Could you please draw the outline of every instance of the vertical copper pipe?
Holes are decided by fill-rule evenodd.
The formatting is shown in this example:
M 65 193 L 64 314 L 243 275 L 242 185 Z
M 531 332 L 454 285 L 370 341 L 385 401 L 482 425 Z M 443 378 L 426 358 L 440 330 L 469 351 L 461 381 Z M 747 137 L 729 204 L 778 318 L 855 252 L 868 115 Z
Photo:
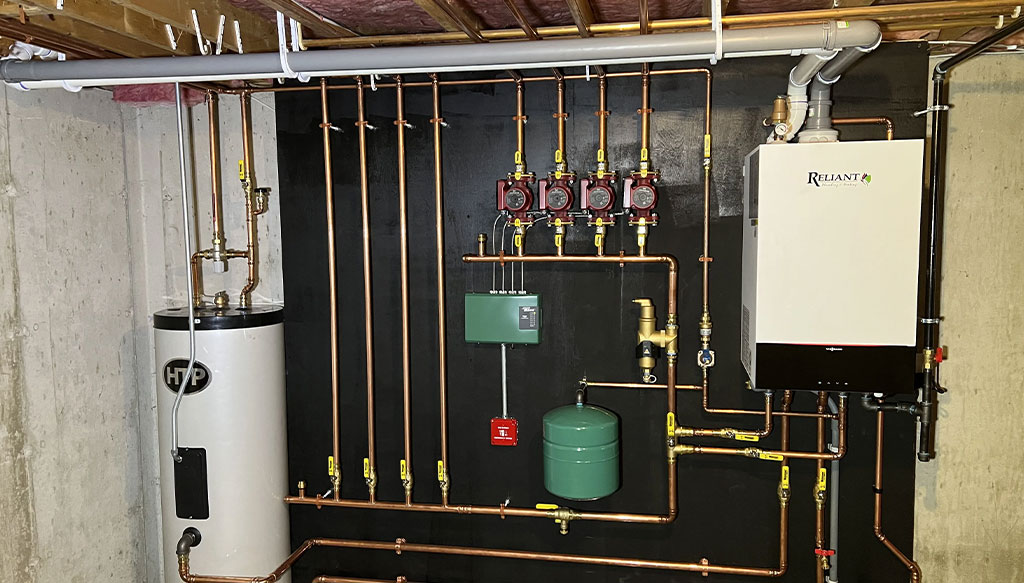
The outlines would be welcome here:
M 357 120 L 356 124 L 358 132 L 362 233 L 362 252 L 364 287 L 363 293 L 364 299 L 366 381 L 367 403 L 367 431 L 368 435 L 367 466 L 364 478 L 367 483 L 371 503 L 376 502 L 376 490 L 377 478 L 375 444 L 376 435 L 375 428 L 375 391 L 373 305 L 371 251 L 371 236 L 369 210 L 366 129 L 368 124 L 366 120 L 363 82 L 361 76 L 357 81 Z
M 644 35 L 649 33 L 649 19 L 648 0 L 640 0 L 639 5 L 639 30 L 640 34 Z
M 649 65 L 644 63 L 642 67 L 641 79 L 642 89 L 642 106 L 640 111 L 641 117 L 641 161 L 646 161 L 649 154 L 650 140 L 650 99 L 649 95 L 650 83 Z
M 331 368 L 332 424 L 332 448 L 334 473 L 330 476 L 334 500 L 340 499 L 340 426 L 339 395 L 339 363 L 336 259 L 333 177 L 331 151 L 327 85 L 327 78 L 321 78 L 321 124 L 323 145 L 328 252 L 329 299 Z
M 815 521 L 815 551 L 824 550 L 825 507 L 825 490 L 821 488 L 821 476 L 826 464 L 823 459 L 818 459 L 816 463 L 816 470 L 815 502 L 816 506 Z M 825 452 L 825 435 L 826 425 L 824 417 L 818 417 L 817 422 L 817 451 L 820 455 Z M 817 583 L 824 583 L 825 575 L 825 558 L 815 553 L 815 570 Z M 827 392 L 819 392 L 817 409 L 819 414 L 825 413 L 827 406 Z
M 521 78 L 516 81 L 516 114 L 515 119 L 517 123 L 516 129 L 517 141 L 517 157 L 525 169 L 526 163 L 526 158 L 524 149 L 525 135 L 525 128 L 526 118 L 524 114 L 525 107 L 524 104 L 524 83 Z
M 704 196 L 703 200 L 704 206 L 702 266 L 702 294 L 703 316 L 710 320 L 709 307 L 709 266 L 711 259 L 709 246 L 710 238 L 710 205 L 711 191 L 710 187 L 711 171 L 711 146 L 712 142 L 711 133 L 711 106 L 712 76 L 710 70 L 706 74 L 704 153 L 703 159 L 704 179 Z
M 557 90 L 557 113 L 555 116 L 557 120 L 557 137 L 558 149 L 561 154 L 563 162 L 566 156 L 565 145 L 565 128 L 567 115 L 565 112 L 565 83 L 563 77 L 556 80 Z
M 224 234 L 222 185 L 220 165 L 219 128 L 219 95 L 215 92 L 209 91 L 207 95 L 207 101 L 209 128 L 210 167 L 211 175 L 212 220 L 213 238 L 213 248 L 222 250 L 226 243 Z
M 607 117 L 610 113 L 607 109 L 607 80 L 605 75 L 600 75 L 599 80 L 599 110 L 597 114 L 599 118 L 599 159 L 607 160 Z
M 781 482 L 779 489 L 780 509 L 780 551 L 779 568 L 780 576 L 786 573 L 788 566 L 788 543 L 790 490 L 787 483 L 785 491 Z M 784 452 L 789 449 L 790 433 L 790 416 L 783 416 L 780 423 L 780 430 L 781 434 L 780 443 L 781 448 Z M 784 391 L 782 403 L 782 413 L 789 413 L 792 401 L 792 391 Z M 789 470 L 789 458 L 784 458 L 781 465 L 783 474 L 788 482 Z
M 883 465 L 884 423 L 884 411 L 880 407 L 876 414 L 876 440 L 874 490 L 874 512 L 873 531 L 878 540 L 883 543 L 910 572 L 912 583 L 917 583 L 921 580 L 922 574 L 919 565 L 907 556 L 891 541 L 887 538 L 882 529 L 882 501 L 883 492 L 882 487 Z
M 247 308 L 251 306 L 251 293 L 259 283 L 258 263 L 259 259 L 258 252 L 256 215 L 253 201 L 255 185 L 253 166 L 253 152 L 251 118 L 251 93 L 243 92 L 240 96 L 240 106 L 242 122 L 243 154 L 243 168 L 247 237 L 247 256 L 248 272 L 247 281 L 240 294 L 240 307 Z
M 443 180 L 441 130 L 444 121 L 441 115 L 439 80 L 438 75 L 432 74 L 432 90 L 434 145 L 435 216 L 438 310 L 439 399 L 441 432 L 441 466 L 439 473 L 442 495 L 442 505 L 448 506 L 450 485 L 449 476 L 448 445 L 447 390 L 447 358 L 446 303 L 444 229 Z
M 410 306 L 407 207 L 405 128 L 407 123 L 404 110 L 404 92 L 403 81 L 400 76 L 396 76 L 396 119 L 398 151 L 398 171 L 400 239 L 401 303 L 402 338 L 403 404 L 404 446 L 404 461 L 405 471 L 402 477 L 406 504 L 411 504 L 413 479 L 412 474 L 411 417 L 410 323 L 409 318 Z

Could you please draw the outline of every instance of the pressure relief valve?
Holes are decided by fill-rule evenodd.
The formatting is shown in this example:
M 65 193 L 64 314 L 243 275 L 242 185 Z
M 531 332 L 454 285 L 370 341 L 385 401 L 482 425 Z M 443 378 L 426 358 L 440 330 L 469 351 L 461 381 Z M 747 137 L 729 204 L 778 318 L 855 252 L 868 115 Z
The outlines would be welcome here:
M 646 383 L 654 383 L 657 379 L 652 373 L 661 350 L 665 350 L 666 356 L 670 362 L 675 362 L 678 355 L 677 346 L 678 327 L 675 314 L 670 314 L 667 319 L 667 324 L 665 330 L 658 330 L 655 314 L 655 309 L 651 300 L 647 298 L 637 298 L 632 301 L 640 306 L 640 314 L 638 320 L 638 327 L 636 355 L 642 372 L 642 380 Z

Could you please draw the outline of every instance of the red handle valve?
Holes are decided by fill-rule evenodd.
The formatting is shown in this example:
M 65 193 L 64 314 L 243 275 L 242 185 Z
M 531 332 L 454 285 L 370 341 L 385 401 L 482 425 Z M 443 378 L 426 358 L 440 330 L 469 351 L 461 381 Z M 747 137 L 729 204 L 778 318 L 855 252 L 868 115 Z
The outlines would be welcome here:
M 814 553 L 819 556 L 823 556 L 827 557 L 835 555 L 836 550 L 826 549 L 815 549 Z

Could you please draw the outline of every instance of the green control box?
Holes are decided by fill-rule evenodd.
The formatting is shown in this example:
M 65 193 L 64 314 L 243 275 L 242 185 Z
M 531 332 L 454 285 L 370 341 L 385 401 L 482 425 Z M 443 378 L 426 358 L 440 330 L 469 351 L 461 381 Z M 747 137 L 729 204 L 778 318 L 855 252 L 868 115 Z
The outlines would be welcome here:
M 472 343 L 481 343 L 536 344 L 540 343 L 541 319 L 540 295 L 534 294 L 508 294 L 466 293 L 465 298 L 465 341 Z

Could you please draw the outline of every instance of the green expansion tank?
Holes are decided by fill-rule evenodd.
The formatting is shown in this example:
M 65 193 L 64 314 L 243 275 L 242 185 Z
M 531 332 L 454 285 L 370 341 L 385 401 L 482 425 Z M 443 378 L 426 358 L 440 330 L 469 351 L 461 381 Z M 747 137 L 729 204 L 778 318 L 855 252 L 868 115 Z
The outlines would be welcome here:
M 551 410 L 543 417 L 543 444 L 545 488 L 554 495 L 571 500 L 593 500 L 607 496 L 618 490 L 620 483 L 619 422 L 617 416 L 609 410 L 579 402 Z

